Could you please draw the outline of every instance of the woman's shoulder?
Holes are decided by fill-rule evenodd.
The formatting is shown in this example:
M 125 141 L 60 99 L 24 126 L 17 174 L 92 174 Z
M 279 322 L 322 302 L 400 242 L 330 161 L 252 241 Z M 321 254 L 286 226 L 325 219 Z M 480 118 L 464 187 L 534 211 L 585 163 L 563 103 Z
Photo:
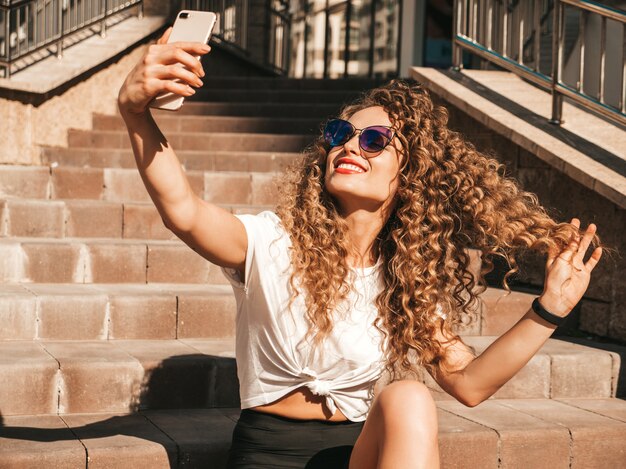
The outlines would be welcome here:
M 266 210 L 256 213 L 245 213 L 235 214 L 235 216 L 241 220 L 245 225 L 252 224 L 266 226 L 276 225 L 275 226 L 281 225 L 281 220 L 275 212 L 271 210 Z
M 236 215 L 244 224 L 248 233 L 248 235 L 258 239 L 262 238 L 267 240 L 267 241 L 285 238 L 286 241 L 289 238 L 279 216 L 272 210 L 265 210 L 255 214 L 242 214 Z

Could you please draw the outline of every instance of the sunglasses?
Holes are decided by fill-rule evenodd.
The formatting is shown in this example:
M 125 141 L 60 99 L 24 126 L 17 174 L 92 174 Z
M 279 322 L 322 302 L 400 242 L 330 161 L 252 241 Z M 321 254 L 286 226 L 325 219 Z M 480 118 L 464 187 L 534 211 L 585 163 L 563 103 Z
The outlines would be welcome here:
M 331 119 L 326 124 L 324 130 L 324 140 L 332 147 L 343 145 L 352 138 L 357 131 L 360 132 L 359 139 L 359 147 L 364 151 L 368 153 L 376 153 L 380 152 L 390 143 L 394 136 L 394 132 L 393 128 L 379 125 L 367 127 L 363 129 L 357 129 L 348 121 L 341 119 Z

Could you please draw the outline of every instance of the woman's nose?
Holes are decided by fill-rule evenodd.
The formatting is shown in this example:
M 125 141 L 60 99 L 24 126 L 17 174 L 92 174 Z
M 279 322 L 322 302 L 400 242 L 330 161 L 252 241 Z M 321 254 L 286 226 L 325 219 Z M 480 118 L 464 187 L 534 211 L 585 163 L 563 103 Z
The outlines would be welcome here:
M 351 153 L 356 155 L 360 155 L 359 136 L 359 132 L 355 132 L 349 140 L 345 142 L 344 147 L 345 152 L 347 153 Z

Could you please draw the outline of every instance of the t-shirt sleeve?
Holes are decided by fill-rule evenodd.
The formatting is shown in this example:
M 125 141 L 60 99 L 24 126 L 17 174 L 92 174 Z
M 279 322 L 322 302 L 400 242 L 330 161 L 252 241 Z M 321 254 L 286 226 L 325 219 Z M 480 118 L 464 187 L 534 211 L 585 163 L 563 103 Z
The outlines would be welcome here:
M 235 215 L 243 224 L 245 228 L 247 236 L 247 244 L 244 275 L 244 281 L 241 279 L 237 270 L 233 268 L 223 267 L 221 269 L 227 279 L 235 289 L 241 289 L 247 292 L 251 284 L 258 281 L 260 272 L 263 268 L 263 264 L 267 261 L 270 243 L 280 236 L 279 218 L 276 214 L 270 211 L 265 211 L 255 215 L 245 214 Z

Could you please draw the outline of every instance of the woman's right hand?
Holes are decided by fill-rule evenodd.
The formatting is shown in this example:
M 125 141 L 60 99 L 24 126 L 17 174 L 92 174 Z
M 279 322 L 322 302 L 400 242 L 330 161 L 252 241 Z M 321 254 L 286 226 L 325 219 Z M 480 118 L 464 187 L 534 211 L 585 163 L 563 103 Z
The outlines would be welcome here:
M 172 29 L 170 26 L 156 44 L 150 45 L 142 58 L 129 74 L 121 88 L 118 97 L 118 105 L 122 113 L 141 114 L 145 112 L 151 100 L 162 92 L 170 92 L 187 97 L 195 93 L 194 87 L 203 86 L 200 78 L 205 76 L 201 63 L 193 55 L 202 56 L 210 51 L 210 47 L 200 42 L 178 42 L 166 44 Z

